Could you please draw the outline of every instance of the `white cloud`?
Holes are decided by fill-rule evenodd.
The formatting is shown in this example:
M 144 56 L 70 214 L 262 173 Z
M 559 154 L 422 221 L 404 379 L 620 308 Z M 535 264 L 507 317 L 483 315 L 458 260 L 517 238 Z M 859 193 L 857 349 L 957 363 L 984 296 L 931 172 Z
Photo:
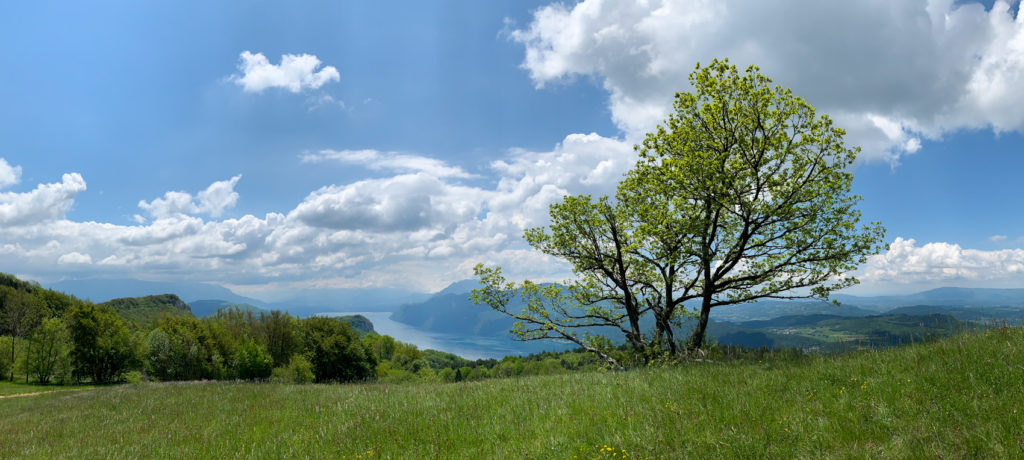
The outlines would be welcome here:
M 237 175 L 228 180 L 215 182 L 198 194 L 198 211 L 207 213 L 213 217 L 219 217 L 226 209 L 234 206 L 237 202 L 239 197 L 238 193 L 234 191 L 234 187 L 242 176 Z
M 935 283 L 939 285 L 959 284 L 966 281 L 975 286 L 979 282 L 1005 280 L 1024 280 L 1024 249 L 1008 249 L 992 251 L 965 249 L 956 244 L 941 242 L 927 243 L 919 247 L 914 239 L 897 238 L 886 253 L 870 257 L 861 271 L 861 280 L 877 283 L 890 283 L 912 285 Z
M 92 259 L 88 254 L 84 254 L 77 252 L 73 252 L 62 255 L 58 259 L 58 264 L 66 265 L 69 264 L 92 264 Z
M 847 141 L 863 147 L 864 157 L 897 163 L 902 155 L 919 150 L 923 139 L 938 139 L 947 132 L 963 128 L 990 128 L 996 131 L 1024 130 L 1024 45 L 1024 16 L 1000 0 L 988 12 L 979 4 L 961 4 L 945 0 L 894 3 L 886 0 L 855 2 L 768 2 L 659 0 L 611 1 L 587 0 L 568 7 L 559 3 L 537 9 L 529 26 L 511 32 L 510 38 L 526 47 L 523 65 L 537 86 L 568 81 L 579 75 L 595 75 L 609 94 L 609 105 L 613 119 L 629 139 L 636 140 L 667 116 L 674 92 L 690 90 L 686 79 L 696 62 L 708 63 L 714 58 L 727 57 L 741 68 L 749 64 L 759 65 L 764 73 L 834 118 L 848 132 Z
M 192 195 L 188 193 L 179 191 L 169 191 L 161 198 L 156 198 L 149 202 L 142 200 L 139 201 L 138 206 L 149 213 L 153 217 L 158 219 L 173 216 L 179 214 L 193 214 L 199 211 L 198 207 L 192 201 Z
M 994 242 L 1001 242 L 1006 240 L 1008 236 L 1004 235 L 993 235 L 988 238 L 988 240 Z
M 236 175 L 230 179 L 213 183 L 195 197 L 189 193 L 181 191 L 167 191 L 162 198 L 157 198 L 147 202 L 141 199 L 137 205 L 155 219 L 164 219 L 180 215 L 187 215 L 205 213 L 213 217 L 219 217 L 225 210 L 234 206 L 239 198 L 239 194 L 234 191 L 234 187 L 242 176 Z M 139 223 L 145 223 L 145 218 L 136 214 L 134 220 Z
M 462 183 L 471 176 L 461 169 L 427 157 L 366 150 L 327 150 L 307 156 L 306 161 L 338 161 L 393 173 L 385 177 L 321 187 L 286 212 L 226 219 L 221 214 L 240 199 L 234 189 L 241 176 L 214 183 L 196 194 L 175 190 L 149 201 L 138 202 L 147 218 L 139 216 L 132 225 L 66 220 L 61 212 L 46 219 L 25 220 L 23 226 L 3 226 L 3 243 L 0 248 L 11 271 L 62 275 L 87 268 L 92 275 L 165 277 L 196 279 L 242 286 L 264 285 L 285 289 L 298 283 L 312 283 L 322 287 L 406 285 L 433 291 L 471 274 L 470 261 L 504 264 L 507 274 L 557 280 L 568 276 L 568 269 L 529 249 L 520 237 L 525 227 L 543 225 L 547 219 L 547 205 L 567 193 L 613 194 L 615 185 L 637 157 L 628 143 L 595 135 L 573 134 L 546 153 L 511 149 L 504 160 L 490 165 L 498 180 Z M 78 175 L 67 175 L 68 186 L 73 184 Z
M 331 161 L 336 161 L 341 163 L 361 165 L 373 170 L 382 170 L 406 172 L 423 172 L 435 177 L 471 178 L 475 176 L 458 167 L 451 166 L 442 161 L 432 158 L 417 155 L 405 154 L 394 152 L 381 152 L 373 149 L 353 150 L 335 150 L 326 149 L 313 153 L 306 153 L 299 156 L 303 163 L 317 163 Z
M 80 174 L 76 173 L 63 174 L 61 183 L 40 184 L 33 191 L 22 193 L 16 193 L 10 192 L 0 193 L 0 227 L 10 227 L 36 224 L 62 218 L 72 205 L 76 195 L 86 189 L 86 183 Z
M 333 229 L 387 231 L 409 231 L 427 228 L 443 229 L 474 216 L 480 211 L 482 197 L 475 190 L 444 183 L 439 178 L 422 173 L 397 176 L 385 179 L 366 180 L 342 186 L 325 187 L 310 194 L 295 210 L 292 215 L 307 225 Z
M 21 170 L 21 166 L 11 166 L 4 158 L 0 157 L 0 189 L 20 183 Z
M 243 87 L 244 91 L 259 93 L 268 88 L 282 88 L 294 93 L 309 89 L 317 89 L 330 82 L 340 80 L 340 76 L 336 68 L 332 66 L 325 66 L 319 70 L 321 62 L 316 56 L 308 54 L 295 55 L 291 54 L 283 54 L 279 65 L 271 64 L 262 53 L 253 53 L 244 50 L 240 55 L 240 62 L 238 66 L 241 75 L 233 75 L 230 80 Z

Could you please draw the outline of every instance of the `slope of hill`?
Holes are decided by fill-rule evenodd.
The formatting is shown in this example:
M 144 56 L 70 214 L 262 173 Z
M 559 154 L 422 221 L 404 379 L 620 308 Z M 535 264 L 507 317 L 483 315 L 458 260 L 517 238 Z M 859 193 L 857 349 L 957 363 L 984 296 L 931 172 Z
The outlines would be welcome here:
M 951 315 L 959 320 L 983 325 L 1004 322 L 1015 325 L 1019 325 L 1024 322 L 1024 306 L 965 307 L 920 305 L 901 307 L 889 310 L 888 314 L 924 315 L 937 313 Z
M 156 320 L 165 315 L 176 316 L 193 316 L 190 307 L 175 294 L 163 294 L 138 297 L 113 299 L 101 304 L 111 307 L 127 320 L 138 328 L 147 328 Z
M 400 307 L 390 316 L 392 320 L 407 324 L 430 331 L 454 334 L 479 336 L 506 333 L 511 328 L 513 321 L 507 316 L 484 305 L 475 305 L 468 299 L 469 291 L 453 292 L 452 286 L 419 303 L 407 304 Z
M 865 297 L 840 294 L 832 295 L 842 303 L 876 311 L 886 311 L 899 307 L 924 305 L 941 306 L 985 307 L 1004 306 L 1024 306 L 1024 289 L 965 288 L 949 287 L 944 287 L 907 295 Z
M 803 300 L 786 301 L 782 300 L 765 300 L 757 302 L 720 307 L 712 310 L 711 315 L 715 320 L 737 322 L 759 320 L 766 320 L 779 317 L 803 315 L 828 315 L 853 317 L 877 314 L 876 311 L 860 308 L 852 304 L 846 304 L 836 305 L 830 302 Z
M 1024 391 L 1024 329 L 999 329 L 880 351 L 757 361 L 709 362 L 622 372 L 593 372 L 448 384 L 287 385 L 216 382 L 207 383 L 126 385 L 9 399 L 0 402 L 0 458 L 141 457 L 222 458 L 249 452 L 265 457 L 366 458 L 645 458 L 1023 458 Z
M 226 288 L 212 284 L 202 283 L 176 282 L 159 282 L 128 279 L 112 279 L 94 278 L 96 279 L 67 280 L 54 283 L 47 287 L 55 290 L 69 293 L 83 299 L 89 299 L 95 302 L 103 302 L 115 298 L 138 297 L 147 296 L 158 292 L 175 294 L 185 300 L 208 299 L 222 299 L 228 302 L 241 304 L 246 303 L 265 308 L 265 303 L 256 299 L 238 295 Z

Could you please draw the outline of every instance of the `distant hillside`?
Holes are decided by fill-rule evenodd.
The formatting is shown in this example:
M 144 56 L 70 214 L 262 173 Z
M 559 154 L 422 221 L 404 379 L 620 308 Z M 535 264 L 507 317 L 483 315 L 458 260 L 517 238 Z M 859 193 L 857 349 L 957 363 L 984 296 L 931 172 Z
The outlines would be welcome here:
M 463 335 L 483 336 L 498 334 L 506 334 L 514 322 L 511 318 L 484 305 L 474 305 L 468 298 L 471 287 L 461 293 L 452 288 L 461 284 L 456 283 L 422 302 L 404 305 L 398 308 L 391 316 L 393 320 L 431 331 Z
M 1004 322 L 1014 325 L 1024 324 L 1024 306 L 969 307 L 960 307 L 925 305 L 908 306 L 888 310 L 888 314 L 924 315 L 937 313 L 950 315 L 961 321 L 976 323 L 984 325 Z
M 152 295 L 143 297 L 121 298 L 115 299 L 99 304 L 111 307 L 137 328 L 143 329 L 147 328 L 155 321 L 165 315 L 176 316 L 194 316 L 189 306 L 175 294 L 165 294 L 161 295 Z
M 1024 289 L 963 288 L 951 287 L 944 287 L 907 295 L 865 297 L 842 294 L 838 294 L 831 296 L 842 303 L 877 311 L 886 311 L 900 307 L 925 305 L 940 306 L 979 307 L 1014 306 L 1024 306 Z
M 242 311 L 251 311 L 254 313 L 269 312 L 270 310 L 262 308 L 246 303 L 234 303 L 222 300 L 197 300 L 188 303 L 194 315 L 200 318 L 215 315 L 220 309 L 226 309 L 235 308 Z
M 366 311 L 371 312 L 393 312 L 401 305 L 425 300 L 430 295 L 401 289 L 379 288 L 353 288 L 351 289 L 310 289 L 275 301 L 269 306 L 299 316 L 307 316 L 321 313 Z
M 873 315 L 879 312 L 858 307 L 852 304 L 842 304 L 838 306 L 830 302 L 821 301 L 799 300 L 790 301 L 782 300 L 765 300 L 751 303 L 720 307 L 712 310 L 711 317 L 717 320 L 735 322 L 758 320 L 766 320 L 779 317 L 802 315 L 821 315 L 848 316 L 852 317 Z
M 120 298 L 148 296 L 158 292 L 175 294 L 185 300 L 210 299 L 222 299 L 228 302 L 241 304 L 245 303 L 262 307 L 267 306 L 264 302 L 251 298 L 238 295 L 226 288 L 213 284 L 189 282 L 159 282 L 128 279 L 97 279 L 67 280 L 51 284 L 49 288 L 71 294 L 83 299 L 88 299 L 94 302 L 104 302 L 111 299 Z
M 372 322 L 364 316 L 360 315 L 343 315 L 336 317 L 348 323 L 353 329 L 357 331 L 362 335 L 373 332 L 375 332 Z
M 861 347 L 881 347 L 898 345 L 962 332 L 975 329 L 979 326 L 959 320 L 951 315 L 933 313 L 919 315 L 891 314 L 857 317 L 845 317 L 833 315 L 807 315 L 780 317 L 769 320 L 748 321 L 736 325 L 742 328 L 791 337 L 800 337 L 821 342 L 816 346 L 822 351 L 844 351 L 850 348 Z

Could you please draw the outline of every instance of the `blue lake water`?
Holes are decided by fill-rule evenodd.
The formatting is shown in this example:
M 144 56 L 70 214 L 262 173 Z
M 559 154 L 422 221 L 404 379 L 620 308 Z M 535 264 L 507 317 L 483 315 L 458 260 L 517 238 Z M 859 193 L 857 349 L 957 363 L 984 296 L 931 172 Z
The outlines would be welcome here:
M 510 355 L 524 355 L 549 350 L 561 350 L 572 348 L 570 344 L 552 341 L 537 341 L 525 342 L 514 340 L 510 334 L 506 333 L 499 336 L 465 336 L 427 331 L 402 323 L 390 319 L 391 312 L 330 312 L 322 314 L 329 316 L 352 315 L 357 314 L 368 318 L 373 324 L 374 329 L 377 333 L 390 336 L 400 341 L 413 344 L 422 349 L 432 349 L 452 353 L 471 360 L 493 358 L 498 359 Z

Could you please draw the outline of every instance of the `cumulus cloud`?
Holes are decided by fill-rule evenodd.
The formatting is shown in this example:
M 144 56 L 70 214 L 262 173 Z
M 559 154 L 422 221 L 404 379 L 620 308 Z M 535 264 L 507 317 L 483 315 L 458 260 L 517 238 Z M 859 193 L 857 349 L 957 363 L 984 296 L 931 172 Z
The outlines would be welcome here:
M 307 156 L 307 162 L 337 161 L 392 173 L 383 177 L 318 188 L 286 212 L 226 219 L 222 213 L 240 199 L 234 189 L 241 176 L 215 182 L 201 192 L 172 191 L 138 205 L 147 217 L 139 217 L 133 225 L 66 220 L 62 212 L 35 219 L 17 218 L 24 224 L 3 226 L 3 243 L 0 247 L 7 265 L 22 272 L 45 274 L 56 270 L 61 274 L 88 267 L 89 273 L 116 276 L 158 276 L 214 280 L 240 286 L 266 285 L 286 289 L 299 283 L 312 283 L 322 287 L 403 285 L 432 290 L 471 275 L 472 261 L 504 264 L 509 275 L 562 280 L 569 269 L 530 249 L 520 238 L 525 228 L 546 224 L 548 204 L 566 194 L 608 194 L 637 157 L 628 143 L 591 134 L 573 134 L 548 151 L 509 150 L 504 159 L 489 165 L 497 180 L 465 182 L 471 176 L 461 169 L 427 157 L 366 150 L 326 150 Z M 65 175 L 65 184 L 40 185 L 39 191 L 60 187 L 73 190 L 79 175 Z M 56 209 L 60 206 L 32 206 L 25 209 Z M 6 214 L 0 210 L 0 219 L 15 220 Z M 71 206 L 73 194 L 62 207 Z M 14 201 L 29 199 L 18 195 Z
M 421 173 L 395 176 L 387 179 L 361 181 L 342 186 L 329 186 L 313 192 L 294 210 L 293 216 L 308 225 L 333 229 L 388 231 L 410 231 L 431 227 L 444 228 L 474 216 L 481 208 L 481 197 L 475 190 L 444 183 L 436 177 Z
M 61 256 L 57 259 L 58 264 L 66 265 L 73 264 L 92 264 L 92 259 L 88 254 L 84 254 L 77 252 L 70 252 L 72 253 L 65 254 Z
M 0 194 L 0 227 L 15 227 L 42 223 L 63 218 L 74 202 L 75 196 L 86 189 L 86 183 L 80 174 L 76 173 L 63 174 L 61 183 L 39 184 L 36 189 L 29 192 L 21 193 L 8 192 Z
M 779 84 L 789 87 L 847 130 L 849 143 L 863 146 L 864 158 L 897 162 L 900 156 L 919 150 L 923 139 L 939 139 L 944 133 L 963 128 L 990 128 L 996 131 L 1024 130 L 1024 92 L 1018 91 L 1024 81 L 1024 16 L 1000 0 L 988 11 L 976 3 L 964 4 L 946 0 L 895 3 L 887 1 L 805 3 L 795 0 L 772 2 L 653 0 L 613 2 L 586 0 L 571 6 L 555 4 L 536 9 L 530 24 L 509 34 L 511 39 L 525 46 L 523 65 L 538 87 L 565 82 L 582 75 L 596 76 L 608 93 L 611 115 L 628 139 L 637 139 L 662 121 L 670 109 L 674 92 L 688 90 L 687 77 L 696 62 L 708 63 L 714 58 L 728 57 L 741 68 L 754 63 Z
M 241 178 L 241 175 L 237 175 L 228 180 L 215 182 L 198 194 L 198 203 L 197 207 L 199 211 L 207 213 L 213 217 L 219 217 L 225 210 L 234 206 L 237 202 L 239 197 L 238 193 L 234 191 L 234 187 Z
M 451 166 L 440 160 L 423 156 L 393 152 L 383 152 L 371 149 L 353 150 L 335 150 L 326 149 L 313 153 L 305 153 L 300 156 L 301 161 L 305 163 L 316 163 L 332 161 L 348 164 L 361 165 L 373 170 L 382 170 L 408 172 L 423 172 L 435 177 L 471 178 L 475 176 L 466 172 L 462 168 Z
M 336 68 L 332 66 L 325 66 L 320 68 L 322 63 L 315 55 L 305 54 L 298 55 L 288 54 L 282 55 L 281 62 L 277 65 L 271 64 L 265 56 L 261 53 L 254 54 L 249 51 L 243 51 L 240 55 L 240 62 L 238 66 L 241 75 L 233 75 L 230 80 L 242 87 L 244 91 L 249 92 L 259 93 L 269 88 L 282 88 L 294 93 L 309 89 L 317 89 L 330 82 L 340 80 L 340 76 Z
M 2 188 L 14 185 L 20 182 L 21 170 L 21 166 L 11 166 L 4 158 L 0 158 L 0 188 Z
M 195 197 L 189 193 L 181 191 L 167 191 L 163 197 L 154 199 L 150 201 L 140 200 L 138 206 L 149 214 L 153 219 L 163 219 L 175 216 L 205 213 L 213 217 L 219 217 L 225 210 L 234 206 L 239 198 L 239 194 L 234 191 L 234 187 L 241 178 L 241 175 L 236 175 L 230 179 L 213 183 Z M 136 222 L 145 223 L 145 218 L 136 215 Z
M 992 251 L 965 249 L 956 244 L 941 242 L 929 243 L 919 246 L 914 239 L 897 238 L 891 245 L 887 252 L 870 257 L 862 270 L 861 280 L 879 283 L 914 284 L 936 283 L 940 284 L 956 284 L 967 281 L 972 283 L 997 280 L 1024 280 L 1024 249 L 1008 249 Z

